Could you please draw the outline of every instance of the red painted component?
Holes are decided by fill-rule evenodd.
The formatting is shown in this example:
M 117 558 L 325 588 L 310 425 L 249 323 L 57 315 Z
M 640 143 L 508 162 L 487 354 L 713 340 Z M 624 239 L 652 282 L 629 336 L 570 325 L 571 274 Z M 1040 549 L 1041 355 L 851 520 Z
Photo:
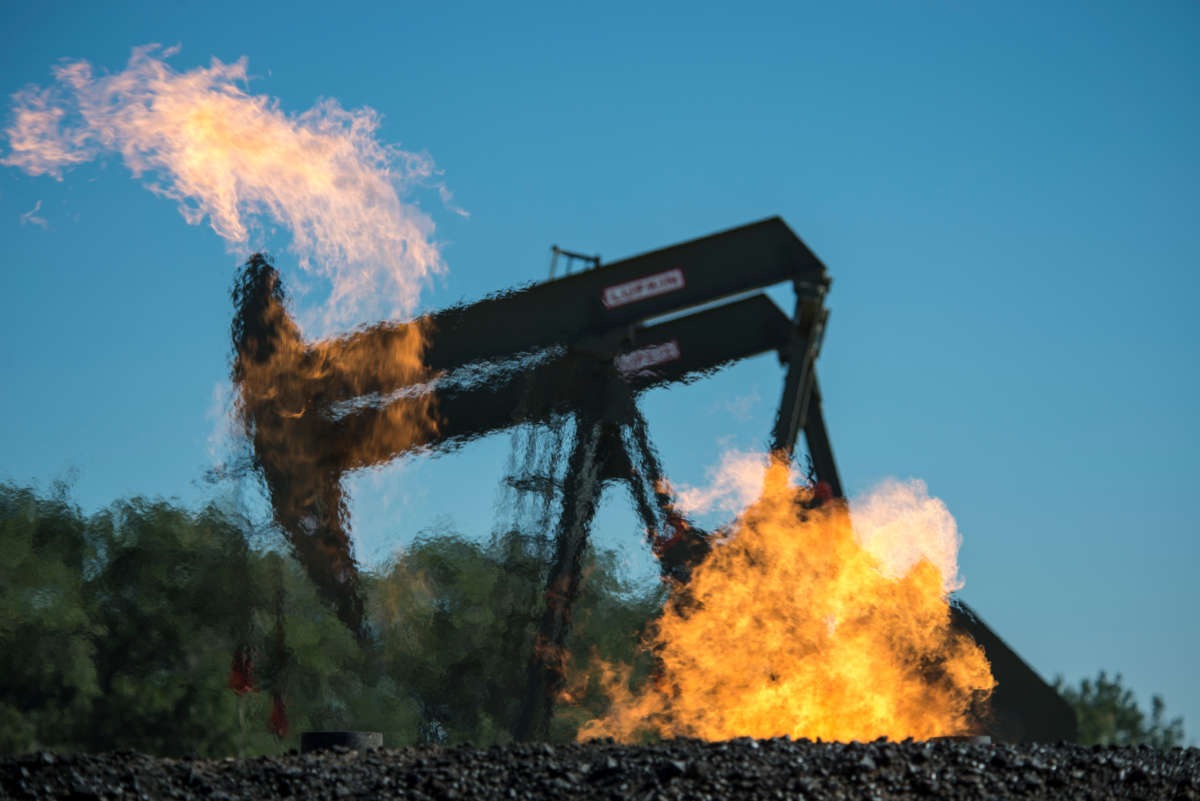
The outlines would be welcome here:
M 667 517 L 662 534 L 659 538 L 654 541 L 652 548 L 656 556 L 661 556 L 681 541 L 685 534 L 690 528 L 689 524 L 680 516 L 673 514 Z
M 253 662 L 248 648 L 242 647 L 234 655 L 227 685 L 238 696 L 258 691 L 254 678 Z
M 273 696 L 273 706 L 267 729 L 282 739 L 287 736 L 289 729 L 289 724 L 286 712 L 286 707 L 281 697 L 277 694 Z

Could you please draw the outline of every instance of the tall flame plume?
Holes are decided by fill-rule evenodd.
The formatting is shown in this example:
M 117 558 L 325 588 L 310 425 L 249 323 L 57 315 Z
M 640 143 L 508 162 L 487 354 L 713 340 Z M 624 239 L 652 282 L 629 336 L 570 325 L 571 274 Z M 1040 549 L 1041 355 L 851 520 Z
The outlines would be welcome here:
M 601 679 L 613 704 L 606 714 L 582 727 L 580 739 L 609 735 L 629 742 L 644 732 L 715 740 L 741 736 L 768 737 L 785 735 L 832 740 L 922 738 L 970 733 L 994 685 L 987 659 L 968 634 L 952 629 L 948 593 L 957 586 L 957 529 L 942 503 L 929 497 L 921 483 L 886 482 L 852 511 L 843 501 L 819 503 L 812 489 L 795 482 L 785 463 L 737 457 L 727 460 L 714 485 L 735 491 L 751 484 L 747 473 L 761 477 L 760 494 L 741 514 L 684 586 L 678 587 L 644 643 L 658 661 L 653 677 L 642 689 L 630 690 L 628 673 L 605 665 Z M 720 493 L 684 492 L 680 496 L 712 503 Z
M 165 62 L 176 50 L 152 45 L 135 48 L 125 70 L 97 76 L 87 61 L 66 62 L 52 69 L 55 81 L 50 87 L 27 86 L 13 96 L 13 117 L 6 131 L 10 150 L 0 163 L 61 179 L 65 170 L 110 153 L 118 154 L 136 177 L 147 176 L 150 191 L 175 200 L 188 223 L 207 222 L 236 252 L 246 255 L 264 232 L 263 220 L 288 229 L 302 268 L 329 283 L 329 299 L 314 321 L 320 333 L 348 323 L 410 315 L 424 281 L 444 269 L 430 217 L 400 197 L 415 186 L 434 184 L 436 171 L 430 157 L 383 144 L 376 138 L 381 116 L 369 108 L 346 110 L 331 98 L 298 115 L 286 114 L 272 98 L 246 92 L 247 58 L 227 64 L 214 58 L 209 66 L 178 73 Z
M 321 335 L 368 320 L 411 316 L 423 284 L 444 268 L 430 217 L 402 198 L 416 187 L 436 188 L 449 200 L 430 158 L 379 141 L 380 116 L 369 108 L 346 110 L 330 98 L 299 114 L 286 113 L 275 99 L 247 92 L 247 58 L 178 72 L 166 62 L 177 51 L 152 45 L 135 48 L 124 70 L 98 75 L 87 61 L 65 62 L 54 68 L 52 85 L 26 87 L 12 97 L 12 119 L 5 130 L 10 148 L 0 163 L 61 181 L 66 170 L 113 153 L 152 191 L 175 201 L 188 224 L 207 222 L 232 250 L 247 256 L 276 227 L 291 232 L 291 247 L 310 280 L 292 282 L 293 286 L 319 288 L 328 297 L 299 316 Z M 422 362 L 425 340 L 421 324 L 398 325 L 385 342 L 346 336 L 310 340 L 292 315 L 277 274 L 264 256 L 252 254 L 235 282 L 234 363 L 237 427 L 254 445 L 254 464 L 263 474 L 278 522 L 319 589 L 352 631 L 363 633 L 363 606 L 341 481 L 343 471 L 380 462 L 400 451 L 413 433 L 436 425 L 430 403 L 419 399 L 389 404 L 365 421 L 338 414 L 335 399 L 382 393 L 426 374 Z M 247 645 L 240 644 L 229 683 L 236 692 L 255 686 Z M 287 727 L 278 675 L 272 727 L 282 734 Z M 320 449 L 313 442 L 342 442 L 343 429 L 358 424 L 355 446 Z
M 339 421 L 327 399 L 378 393 L 382 385 L 423 375 L 424 330 L 420 324 L 401 325 L 383 344 L 363 346 L 355 337 L 328 337 L 310 346 L 300 323 L 315 323 L 317 336 L 366 320 L 410 316 L 424 282 L 444 269 L 429 216 L 400 198 L 422 184 L 441 190 L 431 158 L 379 142 L 380 115 L 368 108 L 347 111 L 331 98 L 298 115 L 283 112 L 277 100 L 247 92 L 247 58 L 178 72 L 166 62 L 177 50 L 148 45 L 134 49 L 124 70 L 98 76 L 87 61 L 65 62 L 53 69 L 54 83 L 47 87 L 29 86 L 15 93 L 4 164 L 61 180 L 66 170 L 109 154 L 118 154 L 136 177 L 145 177 L 150 190 L 176 201 L 187 223 L 207 222 L 235 252 L 249 252 L 273 225 L 288 229 L 301 269 L 329 284 L 323 308 L 292 318 L 277 275 L 263 255 L 251 255 L 235 286 L 234 371 L 237 393 L 225 430 L 242 433 L 255 444 L 255 458 L 273 498 L 277 521 L 290 537 L 297 554 L 348 626 L 359 628 L 363 611 L 340 478 L 343 470 L 384 461 L 377 453 L 395 454 L 412 434 L 435 425 L 429 402 L 393 403 L 373 418 L 358 447 L 321 459 L 313 440 L 337 441 Z

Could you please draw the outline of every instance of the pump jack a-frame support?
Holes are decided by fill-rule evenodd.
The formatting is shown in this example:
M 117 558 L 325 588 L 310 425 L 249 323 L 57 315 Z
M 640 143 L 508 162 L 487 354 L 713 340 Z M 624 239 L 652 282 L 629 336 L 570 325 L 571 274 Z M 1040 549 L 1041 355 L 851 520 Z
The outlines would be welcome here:
M 774 350 L 787 370 L 770 446 L 789 460 L 803 430 L 816 476 L 839 498 L 843 493 L 822 414 L 815 367 L 828 315 L 823 302 L 830 283 L 825 267 L 781 219 L 776 217 L 424 316 L 411 323 L 387 323 L 314 345 L 264 346 L 291 331 L 273 270 L 260 272 L 243 291 L 235 324 L 235 378 L 286 352 L 297 363 L 288 385 L 301 414 L 281 409 L 274 391 L 244 402 L 247 422 L 277 515 L 309 572 L 334 595 L 339 582 L 355 592 L 353 563 L 347 552 L 334 571 L 320 562 L 330 551 L 349 547 L 341 509 L 340 481 L 344 472 L 392 460 L 404 450 L 450 450 L 462 442 L 521 423 L 542 423 L 567 414 L 575 416 L 575 438 L 562 488 L 561 510 L 542 618 L 530 666 L 528 692 L 514 734 L 521 739 L 544 738 L 562 677 L 562 659 L 590 525 L 604 481 L 626 479 L 663 571 L 683 580 L 708 550 L 705 534 L 687 526 L 673 508 L 635 396 L 648 388 L 696 378 L 737 360 Z M 968 630 L 987 652 L 997 681 L 990 733 L 1007 740 L 1068 740 L 1074 732 L 1074 715 L 1056 693 L 964 606 L 953 607 L 954 623 Z M 301 369 L 300 365 L 335 364 L 340 355 L 399 348 L 418 329 L 423 341 L 422 372 L 398 371 L 385 363 L 360 369 L 352 385 L 329 378 L 337 370 Z M 437 426 L 411 432 L 402 446 L 378 434 L 400 406 L 412 403 L 416 392 L 436 414 Z M 797 297 L 790 318 L 760 289 L 790 281 Z M 362 605 L 342 598 L 336 608 L 350 629 L 362 632 Z M 308 478 L 300 480 L 293 462 L 298 451 Z

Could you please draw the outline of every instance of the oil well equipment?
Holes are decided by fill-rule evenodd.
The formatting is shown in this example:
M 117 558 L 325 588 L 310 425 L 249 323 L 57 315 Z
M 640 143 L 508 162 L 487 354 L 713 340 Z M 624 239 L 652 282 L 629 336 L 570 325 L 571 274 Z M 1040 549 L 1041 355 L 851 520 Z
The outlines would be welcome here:
M 251 260 L 235 293 L 234 376 L 240 385 L 247 428 L 276 515 L 298 558 L 347 626 L 362 634 L 363 608 L 347 532 L 343 475 L 415 451 L 449 451 L 469 440 L 519 425 L 546 425 L 565 418 L 573 420 L 574 436 L 563 476 L 550 491 L 559 505 L 543 611 L 530 660 L 527 693 L 513 734 L 521 739 L 544 738 L 563 681 L 561 657 L 581 583 L 581 560 L 603 486 L 624 480 L 664 575 L 682 583 L 710 547 L 709 538 L 676 511 L 637 399 L 651 388 L 692 381 L 741 359 L 774 352 L 783 370 L 782 390 L 770 437 L 771 451 L 791 460 L 802 431 L 817 485 L 834 498 L 844 495 L 824 418 L 816 368 L 828 318 L 825 300 L 832 282 L 824 265 L 781 218 L 772 218 L 610 263 L 555 249 L 555 254 L 586 260 L 591 267 L 400 323 L 383 323 L 322 342 L 304 343 L 284 306 L 279 276 L 264 260 Z M 1010 741 L 1070 741 L 1076 732 L 1073 712 L 1051 687 L 963 603 L 952 604 L 952 625 L 967 632 L 985 651 L 997 683 L 985 729 L 994 738 Z M 762 290 L 777 285 L 791 285 L 795 305 L 787 314 Z M 418 355 L 405 370 L 387 361 L 392 353 Z M 426 410 L 427 424 L 410 421 L 413 408 Z M 404 419 L 404 436 L 388 435 Z M 338 365 L 356 363 L 352 376 Z

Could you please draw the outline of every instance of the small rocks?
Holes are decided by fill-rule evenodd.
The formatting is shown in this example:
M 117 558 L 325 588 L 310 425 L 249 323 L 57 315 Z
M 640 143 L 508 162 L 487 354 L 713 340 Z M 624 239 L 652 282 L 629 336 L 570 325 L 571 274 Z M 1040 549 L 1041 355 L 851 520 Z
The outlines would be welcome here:
M 61 799 L 265 799 L 324 798 L 341 800 L 393 797 L 447 801 L 454 799 L 660 799 L 804 799 L 815 801 L 1015 798 L 1096 799 L 1127 797 L 1200 801 L 1200 749 L 1085 748 L 1068 744 L 1022 746 L 949 741 L 929 742 L 816 743 L 806 740 L 740 738 L 718 744 L 685 739 L 628 747 L 602 739 L 583 744 L 521 744 L 512 746 L 347 750 L 246 759 L 157 759 L 131 752 L 91 755 L 38 753 L 0 758 L 0 798 Z

